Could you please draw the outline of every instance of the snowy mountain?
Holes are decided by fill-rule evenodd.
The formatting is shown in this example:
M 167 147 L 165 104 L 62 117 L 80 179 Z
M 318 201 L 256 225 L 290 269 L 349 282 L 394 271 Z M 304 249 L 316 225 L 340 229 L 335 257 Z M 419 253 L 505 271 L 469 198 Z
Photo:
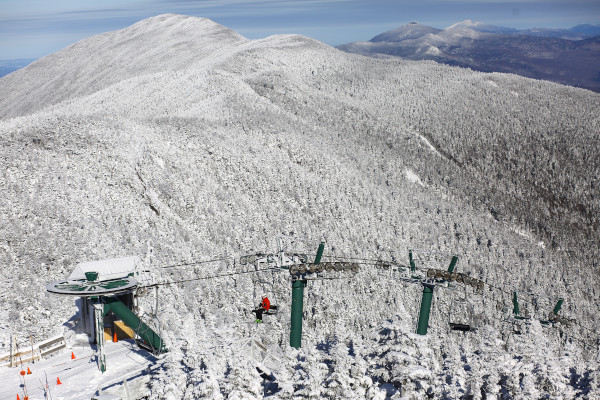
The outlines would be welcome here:
M 415 398 L 593 398 L 599 394 L 597 312 L 600 303 L 598 274 L 599 204 L 599 93 L 506 74 L 477 72 L 426 61 L 369 58 L 343 52 L 301 35 L 278 35 L 251 41 L 209 20 L 162 14 L 122 30 L 88 38 L 1 79 L 0 90 L 11 98 L 1 100 L 0 145 L 0 257 L 4 307 L 0 311 L 0 345 L 5 351 L 12 331 L 23 344 L 46 337 L 77 314 L 73 299 L 45 293 L 45 283 L 65 278 L 78 262 L 136 255 L 155 272 L 158 282 L 190 281 L 159 287 L 159 325 L 169 350 L 151 376 L 147 387 L 150 399 L 245 398 Z M 353 260 L 360 264 L 359 273 L 306 281 L 301 349 L 289 347 L 291 286 L 287 270 L 252 273 L 254 266 L 240 263 L 240 255 L 277 251 L 277 238 L 287 234 L 286 248 L 314 256 L 321 237 L 326 237 L 324 261 Z M 427 336 L 414 334 L 424 286 L 375 261 L 409 265 L 408 251 L 412 248 L 419 271 L 447 268 L 453 254 L 458 255 L 457 272 L 486 283 L 482 292 L 460 283 L 435 289 Z M 257 325 L 251 312 L 263 293 L 282 311 Z M 559 297 L 565 299 L 560 315 L 573 321 L 569 324 L 543 325 Z M 512 316 L 512 292 L 517 290 L 522 310 L 533 318 L 519 321 Z M 462 333 L 450 329 L 450 323 L 468 323 L 478 330 Z M 156 301 L 151 294 L 142 309 L 151 310 Z M 212 260 L 206 263 L 173 268 L 161 267 Z M 92 397 L 85 387 L 78 398 Z
M 587 24 L 580 24 L 569 29 L 575 32 L 583 33 L 592 36 L 599 36 L 600 34 L 600 24 L 595 25 Z
M 432 60 L 451 65 L 464 67 L 485 72 L 499 72 L 512 73 L 536 79 L 543 79 L 600 92 L 599 68 L 600 62 L 600 36 L 593 36 L 573 30 L 533 29 L 519 31 L 466 20 L 436 32 L 430 27 L 430 34 L 411 37 L 395 36 L 394 32 L 401 32 L 410 28 L 411 24 L 377 35 L 381 40 L 365 42 L 358 42 L 337 46 L 341 50 L 379 58 L 391 56 L 414 60 Z M 426 32 L 428 27 L 421 26 L 420 31 Z
M 4 95 L 0 102 L 0 117 L 10 117 L 35 111 L 42 107 L 72 98 L 90 94 L 123 80 L 152 73 L 185 68 L 189 64 L 214 57 L 231 47 L 248 42 L 241 35 L 210 20 L 190 17 L 184 19 L 165 16 L 160 16 L 139 22 L 123 30 L 97 35 L 74 44 L 60 51 L 39 59 L 28 66 L 27 71 L 21 70 L 3 78 L 2 85 Z M 152 41 L 156 42 L 156 46 L 147 46 Z
M 541 28 L 533 28 L 529 29 L 521 30 L 515 34 L 537 37 L 554 38 L 568 40 L 575 40 L 575 41 L 587 39 L 599 35 L 591 35 L 584 33 L 575 31 L 571 29 L 563 29 Z
M 556 38 L 568 40 L 581 40 L 600 35 L 600 30 L 597 26 L 586 24 L 578 25 L 569 29 L 541 28 L 534 28 L 518 30 L 513 28 L 504 27 L 491 25 L 480 22 L 474 22 L 470 20 L 466 20 L 452 25 L 444 30 L 452 29 L 458 27 L 467 28 L 479 32 L 501 34 L 512 34 L 539 37 Z
M 435 34 L 441 31 L 441 30 L 417 23 L 418 22 L 411 22 L 411 23 L 383 33 L 372 38 L 369 42 L 398 42 L 409 39 L 416 39 L 429 34 Z
M 465 20 L 454 24 L 446 28 L 445 30 L 453 29 L 458 28 L 467 28 L 475 31 L 487 33 L 508 34 L 518 32 L 518 30 L 513 28 L 504 27 L 491 25 L 480 22 L 474 22 L 471 20 Z

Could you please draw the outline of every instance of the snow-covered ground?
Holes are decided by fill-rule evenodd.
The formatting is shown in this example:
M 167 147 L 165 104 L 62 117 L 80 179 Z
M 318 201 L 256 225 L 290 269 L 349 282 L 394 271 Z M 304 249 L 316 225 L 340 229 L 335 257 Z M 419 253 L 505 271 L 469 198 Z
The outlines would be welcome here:
M 147 393 L 146 385 L 162 362 L 144 350 L 139 349 L 132 339 L 106 343 L 105 350 L 107 361 L 107 370 L 103 373 L 99 370 L 95 355 L 95 346 L 90 346 L 86 335 L 78 335 L 72 338 L 70 346 L 49 358 L 34 362 L 21 364 L 17 361 L 18 366 L 14 368 L 0 368 L 0 399 L 14 399 L 18 395 L 22 400 L 26 394 L 32 399 L 77 400 L 90 399 L 94 396 L 102 394 L 111 394 L 126 400 L 128 391 L 132 399 L 139 398 Z M 21 371 L 28 371 L 32 374 L 21 375 Z

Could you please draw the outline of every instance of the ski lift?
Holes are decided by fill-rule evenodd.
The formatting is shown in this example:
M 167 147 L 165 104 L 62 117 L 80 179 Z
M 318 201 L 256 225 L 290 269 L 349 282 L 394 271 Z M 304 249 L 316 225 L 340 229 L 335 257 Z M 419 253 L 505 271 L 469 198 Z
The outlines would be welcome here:
M 520 321 L 526 321 L 530 320 L 530 317 L 526 311 L 521 310 L 519 305 L 517 295 L 517 291 L 513 292 L 513 319 Z
M 520 334 L 524 333 L 531 322 L 531 318 L 527 312 L 522 310 L 519 305 L 516 290 L 513 294 L 513 313 L 509 321 L 512 322 L 513 328 L 513 332 L 516 334 Z
M 557 303 L 554 308 L 549 314 L 547 320 L 542 320 L 540 321 L 543 326 L 547 326 L 554 327 L 558 323 L 568 327 L 571 323 L 573 321 L 558 314 L 561 308 L 564 301 L 564 298 L 559 298 Z
M 425 282 L 433 284 L 440 283 L 442 282 L 435 282 L 432 280 L 435 276 L 429 276 L 431 269 L 423 268 L 419 269 L 416 267 L 415 260 L 413 256 L 413 250 L 409 250 L 409 269 L 401 269 L 400 280 L 407 282 L 414 283 L 418 283 Z M 453 263 L 457 262 L 453 258 Z
M 451 330 L 464 332 L 475 331 L 476 327 L 476 322 L 475 318 L 474 307 L 468 299 L 465 292 L 465 296 L 452 302 L 451 302 L 449 310 L 449 326 Z
M 260 364 L 255 366 L 256 369 L 262 379 L 272 382 L 276 380 L 276 379 L 273 373 L 267 368 L 263 365 Z
M 275 304 L 270 304 L 269 309 L 263 314 L 268 315 L 278 315 L 279 311 L 279 306 Z M 274 299 L 274 296 L 273 297 Z
M 265 295 L 269 300 L 271 304 L 269 310 L 265 311 L 262 315 L 277 315 L 279 311 L 279 308 L 277 300 L 276 292 L 273 287 L 272 283 L 265 280 L 257 280 L 257 285 L 260 289 L 261 295 Z

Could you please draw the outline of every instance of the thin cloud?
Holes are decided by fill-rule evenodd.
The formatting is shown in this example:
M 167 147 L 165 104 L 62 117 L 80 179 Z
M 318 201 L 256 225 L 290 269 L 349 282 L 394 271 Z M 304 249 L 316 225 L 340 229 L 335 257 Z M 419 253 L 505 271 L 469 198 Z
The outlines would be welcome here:
M 56 0 L 52 2 L 40 2 L 36 0 L 0 0 L 0 57 L 11 58 L 13 54 L 28 57 L 39 56 L 63 47 L 66 40 L 71 43 L 86 37 L 112 30 L 121 29 L 145 18 L 166 13 L 174 13 L 209 18 L 246 36 L 263 37 L 279 33 L 299 33 L 332 44 L 346 43 L 358 40 L 367 40 L 377 34 L 412 21 L 417 21 L 434 27 L 441 28 L 466 19 L 522 29 L 536 26 L 569 27 L 581 23 L 599 23 L 600 0 L 531 0 L 524 2 L 513 0 L 334 0 L 107 0 L 92 3 L 73 0 Z M 41 51 L 40 43 L 61 36 L 54 46 L 46 46 L 47 51 Z M 20 36 L 19 43 L 14 39 Z
M 309 13 L 316 10 L 332 7 L 340 7 L 344 4 L 356 3 L 356 0 L 294 0 L 290 1 L 272 0 L 257 0 L 253 1 L 237 0 L 208 0 L 204 1 L 184 0 L 156 0 L 150 8 L 161 10 L 166 10 L 196 12 L 209 12 L 213 15 L 226 16 L 238 16 L 260 14 L 264 16 L 269 15 L 274 15 L 300 12 Z

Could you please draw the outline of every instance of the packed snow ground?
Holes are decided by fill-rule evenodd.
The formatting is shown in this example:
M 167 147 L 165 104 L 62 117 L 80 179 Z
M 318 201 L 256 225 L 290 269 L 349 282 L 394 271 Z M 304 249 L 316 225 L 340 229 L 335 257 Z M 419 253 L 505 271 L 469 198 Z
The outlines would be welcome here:
M 128 390 L 132 399 L 147 395 L 147 383 L 160 365 L 160 360 L 137 347 L 132 339 L 106 343 L 105 350 L 108 368 L 103 374 L 99 371 L 95 355 L 95 346 L 89 346 L 87 335 L 78 335 L 69 340 L 71 346 L 47 359 L 30 363 L 21 364 L 17 358 L 17 368 L 0 368 L 0 395 L 2 399 L 24 398 L 26 392 L 30 399 L 79 400 L 88 399 L 101 394 L 110 394 L 126 399 Z M 23 376 L 19 372 L 28 370 L 32 372 Z M 72 359 L 72 353 L 76 358 Z
M 160 287 L 159 323 L 169 350 L 162 366 L 147 384 L 151 399 L 240 398 L 503 398 L 569 398 L 598 396 L 597 310 L 600 305 L 595 252 L 598 166 L 588 160 L 598 159 L 599 94 L 503 74 L 483 74 L 429 63 L 377 60 L 343 53 L 311 39 L 285 34 L 251 42 L 209 20 L 169 15 L 144 20 L 128 29 L 90 38 L 0 80 L 0 89 L 11 95 L 2 104 L 0 160 L 0 258 L 4 308 L 0 310 L 0 343 L 6 351 L 11 330 L 22 341 L 42 339 L 77 313 L 73 300 L 44 293 L 46 283 L 67 277 L 77 262 L 136 255 L 164 282 L 248 271 L 238 260 L 241 255 L 276 251 L 276 240 L 282 233 L 295 238 L 286 248 L 313 255 L 322 236 L 327 239 L 325 256 L 366 258 L 358 275 L 335 280 L 309 281 L 306 291 L 302 349 L 289 348 L 290 281 L 285 272 L 235 275 Z M 453 290 L 436 289 L 428 336 L 414 335 L 422 287 L 402 281 L 393 272 L 376 269 L 369 260 L 383 259 L 407 265 L 408 249 L 414 249 L 418 268 L 446 269 L 453 253 L 459 255 L 457 270 L 487 282 L 483 295 L 461 286 Z M 535 317 L 523 334 L 515 334 L 510 318 L 512 290 L 518 291 L 523 308 Z M 283 310 L 260 327 L 254 324 L 251 312 L 263 293 L 269 295 Z M 577 321 L 570 327 L 543 328 L 538 321 L 546 318 L 559 296 L 565 298 L 562 314 Z M 471 317 L 479 330 L 465 334 L 449 331 L 449 321 Z M 255 366 L 263 366 L 277 378 L 272 383 L 262 379 Z M 220 261 L 177 268 L 161 267 L 215 259 Z M 115 62 L 130 51 L 136 56 L 124 65 Z M 151 312 L 155 298 L 149 293 L 145 310 Z

